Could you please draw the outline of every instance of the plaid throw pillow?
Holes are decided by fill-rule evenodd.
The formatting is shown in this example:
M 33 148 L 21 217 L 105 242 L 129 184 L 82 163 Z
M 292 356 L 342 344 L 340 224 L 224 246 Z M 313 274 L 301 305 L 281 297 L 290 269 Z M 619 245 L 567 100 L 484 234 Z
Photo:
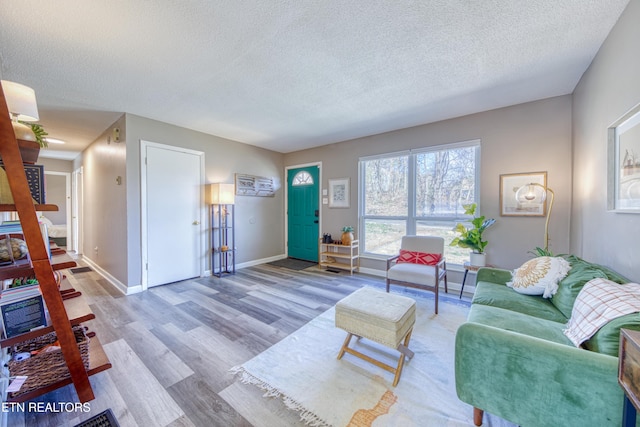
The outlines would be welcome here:
M 435 266 L 442 258 L 442 254 L 428 253 L 414 251 L 402 250 L 401 248 L 399 257 L 396 263 L 410 263 Z

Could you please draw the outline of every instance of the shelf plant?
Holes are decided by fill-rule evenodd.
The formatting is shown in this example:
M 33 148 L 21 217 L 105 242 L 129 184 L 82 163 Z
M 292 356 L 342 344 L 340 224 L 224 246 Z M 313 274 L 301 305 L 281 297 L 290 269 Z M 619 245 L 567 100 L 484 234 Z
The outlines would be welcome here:
M 340 230 L 342 231 L 341 240 L 343 245 L 345 245 L 349 246 L 354 239 L 354 235 L 353 234 L 354 228 L 351 226 L 345 226 Z
M 475 217 L 471 220 L 471 228 L 462 223 L 458 223 L 454 229 L 455 232 L 459 233 L 459 236 L 453 239 L 449 246 L 456 246 L 471 249 L 474 254 L 483 254 L 488 241 L 482 239 L 484 231 L 495 223 L 496 219 L 486 219 L 485 216 L 475 216 L 477 206 L 476 203 L 462 205 L 465 210 L 465 215 L 470 215 Z

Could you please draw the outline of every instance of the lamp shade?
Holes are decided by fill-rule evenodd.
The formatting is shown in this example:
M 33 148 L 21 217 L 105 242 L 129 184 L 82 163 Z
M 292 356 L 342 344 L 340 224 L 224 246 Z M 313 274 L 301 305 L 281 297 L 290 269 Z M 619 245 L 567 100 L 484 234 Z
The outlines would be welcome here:
M 210 204 L 228 204 L 233 205 L 235 200 L 234 199 L 234 184 L 216 183 L 214 184 L 208 184 L 208 189 L 207 193 L 209 197 Z
M 18 120 L 27 121 L 37 121 L 39 118 L 35 94 L 33 89 L 24 85 L 10 81 L 2 80 L 1 82 L 7 105 L 10 114 Z

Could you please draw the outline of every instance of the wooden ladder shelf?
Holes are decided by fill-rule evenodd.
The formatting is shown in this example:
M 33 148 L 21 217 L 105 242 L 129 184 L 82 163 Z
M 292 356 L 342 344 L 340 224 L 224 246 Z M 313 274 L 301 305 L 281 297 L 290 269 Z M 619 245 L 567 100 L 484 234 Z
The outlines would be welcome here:
M 58 289 L 54 273 L 40 228 L 35 208 L 24 169 L 22 159 L 14 133 L 4 94 L 0 86 L 0 152 L 15 205 L 15 209 L 19 215 L 24 237 L 28 247 L 31 260 L 31 267 L 40 285 L 41 292 L 49 310 L 52 325 L 57 335 L 63 355 L 67 365 L 79 399 L 83 403 L 94 399 L 94 394 L 77 345 L 61 294 Z

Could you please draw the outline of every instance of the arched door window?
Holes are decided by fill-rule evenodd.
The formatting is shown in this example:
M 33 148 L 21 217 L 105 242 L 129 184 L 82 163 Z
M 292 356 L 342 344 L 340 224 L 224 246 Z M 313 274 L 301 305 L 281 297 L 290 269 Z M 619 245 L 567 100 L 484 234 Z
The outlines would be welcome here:
M 299 171 L 294 177 L 292 181 L 292 185 L 295 186 L 309 185 L 313 185 L 313 178 L 308 172 L 304 171 Z

